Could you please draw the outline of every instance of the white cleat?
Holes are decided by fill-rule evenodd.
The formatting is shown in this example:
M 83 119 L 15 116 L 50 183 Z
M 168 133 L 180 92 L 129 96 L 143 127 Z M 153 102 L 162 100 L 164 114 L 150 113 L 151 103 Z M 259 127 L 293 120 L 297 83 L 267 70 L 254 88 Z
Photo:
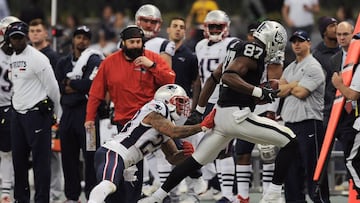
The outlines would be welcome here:
M 262 199 L 261 199 L 259 203 L 282 203 L 284 202 L 282 196 L 281 198 L 281 193 L 267 193 L 269 194 L 265 194 Z
M 208 187 L 207 182 L 206 183 L 202 177 L 200 177 L 196 179 L 192 179 L 189 187 L 192 188 L 195 193 L 195 194 L 199 195 L 204 193 L 206 192 Z
M 150 197 L 146 197 L 137 201 L 139 202 L 137 203 L 160 203 L 164 202 L 162 200 L 158 198 L 153 196 L 148 196 Z

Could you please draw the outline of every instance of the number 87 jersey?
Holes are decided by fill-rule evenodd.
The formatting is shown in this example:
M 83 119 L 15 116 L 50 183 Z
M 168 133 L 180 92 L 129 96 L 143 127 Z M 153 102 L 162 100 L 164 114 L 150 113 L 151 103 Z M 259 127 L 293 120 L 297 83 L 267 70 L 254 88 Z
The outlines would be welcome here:
M 245 82 L 253 85 L 258 86 L 262 77 L 264 69 L 264 61 L 266 54 L 266 52 L 264 48 L 256 42 L 251 42 L 245 41 L 247 42 L 238 42 L 229 47 L 227 54 L 222 67 L 222 73 L 226 70 L 231 62 L 236 58 L 241 57 L 247 58 L 256 63 L 257 69 L 250 69 L 243 75 L 241 77 Z M 220 85 L 222 86 L 222 89 L 218 103 L 222 106 L 232 104 L 230 105 L 243 106 L 241 107 L 249 106 L 252 110 L 255 106 L 254 99 L 251 95 L 244 94 L 234 90 L 228 87 L 220 81 Z

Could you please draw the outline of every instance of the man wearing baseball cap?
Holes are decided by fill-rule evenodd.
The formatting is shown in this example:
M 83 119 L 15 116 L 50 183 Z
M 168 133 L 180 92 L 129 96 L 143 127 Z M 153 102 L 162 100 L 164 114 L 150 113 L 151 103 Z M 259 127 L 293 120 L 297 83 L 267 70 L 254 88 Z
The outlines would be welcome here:
M 82 150 L 84 158 L 85 168 L 85 196 L 88 198 L 90 191 L 96 184 L 96 176 L 94 167 L 94 155 L 95 151 L 90 151 L 86 150 L 86 132 L 83 126 L 86 114 L 87 96 L 89 90 L 93 79 L 102 60 L 102 56 L 93 52 L 89 52 L 88 49 L 92 35 L 90 28 L 84 25 L 75 28 L 73 34 L 72 43 L 73 51 L 67 55 L 59 59 L 55 69 L 56 78 L 59 84 L 61 95 L 61 102 L 63 111 L 63 115 L 59 126 L 58 133 L 61 142 L 62 162 L 64 177 L 64 191 L 67 201 L 72 202 L 77 202 L 81 194 L 81 182 L 79 152 Z M 96 143 L 98 147 L 100 143 Z
M 319 31 L 323 39 L 313 50 L 313 56 L 318 60 L 326 74 L 326 88 L 324 100 L 324 126 L 328 126 L 327 125 L 329 118 L 330 111 L 332 104 L 332 96 L 333 94 L 330 87 L 329 89 L 327 85 L 331 85 L 332 69 L 329 58 L 340 50 L 337 40 L 336 35 L 336 31 L 337 21 L 334 17 L 324 16 L 318 19 L 318 25 Z
M 48 58 L 35 48 L 27 44 L 28 25 L 23 22 L 14 22 L 8 26 L 5 34 L 6 41 L 8 41 L 15 52 L 10 59 L 10 76 L 13 86 L 12 106 L 14 110 L 12 115 L 11 124 L 11 138 L 15 179 L 14 192 L 14 196 L 15 202 L 30 202 L 30 197 L 28 177 L 29 157 L 31 151 L 32 156 L 32 165 L 34 173 L 35 191 L 34 202 L 49 202 L 51 140 L 51 127 L 54 121 L 54 114 L 59 117 L 61 113 L 59 88 L 52 68 Z
M 281 116 L 286 126 L 296 133 L 300 153 L 295 155 L 294 159 L 299 161 L 289 166 L 290 169 L 288 173 L 291 178 L 285 179 L 285 197 L 288 202 L 305 202 L 305 193 L 303 185 L 307 185 L 307 191 L 310 198 L 313 202 L 320 202 L 329 203 L 329 189 L 326 174 L 318 189 L 320 190 L 316 191 L 317 183 L 312 180 L 312 176 L 317 160 L 316 154 L 319 154 L 324 137 L 323 118 L 322 114 L 324 99 L 325 76 L 321 66 L 317 60 L 312 56 L 310 51 L 311 45 L 311 41 L 308 33 L 302 30 L 298 30 L 293 33 L 290 39 L 292 50 L 297 58 L 286 67 L 279 82 L 280 91 L 279 96 L 285 99 L 281 112 Z M 295 177 L 291 174 L 297 174 Z M 311 111 L 308 110 L 311 106 Z

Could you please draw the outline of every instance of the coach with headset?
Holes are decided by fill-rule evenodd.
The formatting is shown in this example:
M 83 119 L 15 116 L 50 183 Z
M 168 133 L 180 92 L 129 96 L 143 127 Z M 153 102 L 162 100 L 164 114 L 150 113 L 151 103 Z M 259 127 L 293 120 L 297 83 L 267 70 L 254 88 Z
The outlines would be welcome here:
M 115 113 L 114 121 L 116 122 L 119 130 L 130 120 L 141 107 L 152 99 L 157 89 L 163 85 L 175 82 L 175 73 L 160 55 L 151 51 L 144 49 L 144 35 L 143 30 L 136 26 L 132 25 L 124 29 L 121 34 L 121 43 L 122 49 L 107 57 L 101 64 L 98 72 L 93 81 L 89 94 L 86 117 L 85 128 L 90 129 L 94 127 L 96 111 L 101 101 L 105 98 L 105 94 L 108 92 L 110 96 L 110 100 L 114 103 Z M 128 196 L 116 197 L 116 193 L 108 197 L 112 200 L 126 200 L 124 202 L 134 202 L 140 198 L 142 185 L 137 182 L 134 188 L 128 184 L 129 187 L 123 189 L 129 192 L 122 192 Z M 142 161 L 137 166 L 139 171 L 136 173 L 138 181 L 143 181 Z

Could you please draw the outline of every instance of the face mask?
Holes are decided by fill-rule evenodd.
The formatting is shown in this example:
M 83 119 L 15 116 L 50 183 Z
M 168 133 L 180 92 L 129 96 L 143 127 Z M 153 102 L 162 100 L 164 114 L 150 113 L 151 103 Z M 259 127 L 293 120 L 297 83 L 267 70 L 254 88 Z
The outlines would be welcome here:
M 135 60 L 138 57 L 143 55 L 143 48 L 137 48 L 129 49 L 125 46 L 124 45 L 123 50 L 126 56 L 130 58 L 131 60 Z

